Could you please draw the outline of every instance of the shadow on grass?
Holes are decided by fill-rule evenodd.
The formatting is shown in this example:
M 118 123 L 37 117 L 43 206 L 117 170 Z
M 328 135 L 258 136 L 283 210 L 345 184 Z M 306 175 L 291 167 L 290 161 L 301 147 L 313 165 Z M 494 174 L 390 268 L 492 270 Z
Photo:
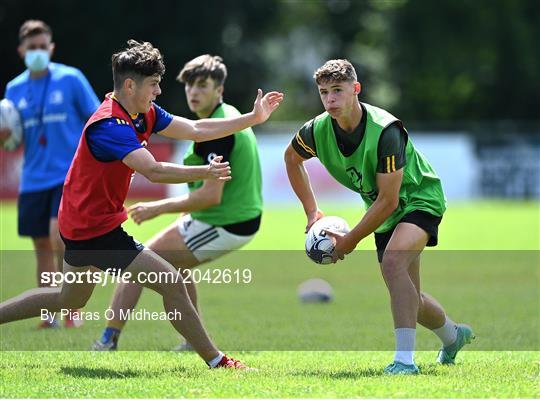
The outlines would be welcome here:
M 335 379 L 356 379 L 360 378 L 382 376 L 384 371 L 381 369 L 367 368 L 360 370 L 345 370 L 339 371 L 317 370 L 305 370 L 292 373 L 291 375 L 295 376 L 308 377 L 324 378 Z
M 304 370 L 292 373 L 293 376 L 310 377 L 333 379 L 339 380 L 342 379 L 354 379 L 385 376 L 382 366 L 381 368 L 369 368 L 350 370 L 333 371 L 325 370 Z M 436 376 L 441 374 L 441 371 L 437 367 L 428 365 L 424 366 L 420 365 L 420 376 Z
M 97 367 L 96 368 L 86 367 L 61 367 L 61 371 L 66 375 L 79 378 L 109 379 L 147 377 L 157 377 L 172 373 L 177 374 L 183 374 L 187 371 L 181 367 L 177 366 L 174 368 L 169 370 L 149 371 L 141 371 L 130 369 L 123 369 L 121 370 Z

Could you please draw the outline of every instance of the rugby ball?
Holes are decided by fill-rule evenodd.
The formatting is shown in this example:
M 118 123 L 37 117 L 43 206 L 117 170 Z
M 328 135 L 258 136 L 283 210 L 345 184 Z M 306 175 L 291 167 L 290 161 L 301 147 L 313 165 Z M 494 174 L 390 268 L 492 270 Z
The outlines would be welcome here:
M 306 253 L 311 260 L 318 264 L 328 264 L 332 262 L 332 255 L 335 245 L 335 239 L 326 234 L 325 230 L 329 230 L 346 234 L 351 230 L 345 220 L 336 216 L 328 216 L 320 219 L 312 225 L 306 236 L 305 247 Z
M 7 128 L 11 130 L 11 134 L 4 142 L 3 146 L 5 150 L 12 151 L 16 149 L 20 144 L 22 140 L 23 132 L 20 115 L 14 104 L 9 99 L 2 99 L 0 102 L 0 128 Z

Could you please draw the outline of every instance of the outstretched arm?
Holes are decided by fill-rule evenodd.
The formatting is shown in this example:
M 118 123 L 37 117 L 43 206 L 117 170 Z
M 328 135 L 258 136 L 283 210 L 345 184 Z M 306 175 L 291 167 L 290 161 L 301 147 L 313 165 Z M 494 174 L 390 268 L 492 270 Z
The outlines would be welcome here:
M 279 105 L 283 99 L 283 94 L 278 92 L 270 92 L 263 96 L 263 92 L 259 88 L 257 97 L 255 101 L 253 110 L 249 113 L 237 117 L 227 118 L 210 118 L 193 121 L 182 117 L 174 116 L 173 120 L 168 127 L 158 133 L 164 136 L 176 139 L 191 140 L 196 142 L 200 142 L 212 140 L 224 137 L 252 126 L 265 122 Z
M 131 152 L 122 159 L 122 162 L 132 169 L 140 173 L 153 183 L 182 183 L 195 181 L 203 179 L 209 179 L 230 180 L 230 168 L 228 162 L 220 163 L 222 156 L 217 156 L 209 165 L 201 166 L 183 166 L 171 163 L 156 161 L 150 152 L 144 148 L 140 148 Z

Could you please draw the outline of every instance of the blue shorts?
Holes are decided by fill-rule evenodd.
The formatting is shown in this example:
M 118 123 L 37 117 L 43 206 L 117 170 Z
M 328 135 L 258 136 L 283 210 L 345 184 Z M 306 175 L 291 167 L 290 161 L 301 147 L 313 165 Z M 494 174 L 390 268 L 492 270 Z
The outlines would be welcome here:
M 41 237 L 49 236 L 49 227 L 51 218 L 57 218 L 63 189 L 63 184 L 46 190 L 34 192 L 20 193 L 18 200 L 18 232 L 20 236 Z

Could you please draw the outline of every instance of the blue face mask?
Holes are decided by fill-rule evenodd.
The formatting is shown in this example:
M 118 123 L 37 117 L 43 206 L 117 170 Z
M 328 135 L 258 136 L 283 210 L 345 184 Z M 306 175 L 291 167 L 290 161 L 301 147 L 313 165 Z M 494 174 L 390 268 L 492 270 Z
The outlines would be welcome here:
M 30 71 L 35 72 L 41 71 L 46 69 L 50 61 L 49 52 L 46 50 L 39 49 L 37 50 L 26 50 L 24 61 L 26 66 Z

